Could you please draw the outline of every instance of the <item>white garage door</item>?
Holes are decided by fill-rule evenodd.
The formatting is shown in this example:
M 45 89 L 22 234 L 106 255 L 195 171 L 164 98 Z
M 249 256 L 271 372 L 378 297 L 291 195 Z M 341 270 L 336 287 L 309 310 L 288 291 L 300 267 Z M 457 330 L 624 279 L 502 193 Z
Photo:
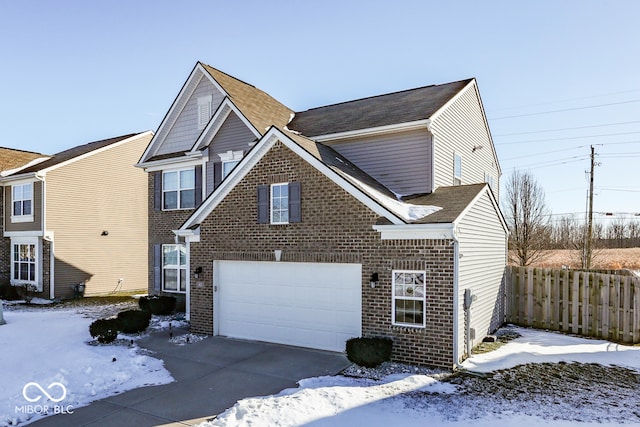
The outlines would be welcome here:
M 222 261 L 216 261 L 214 267 L 217 289 L 214 309 L 217 333 L 225 336 L 286 344 L 335 351 L 344 351 L 346 339 L 361 336 L 361 265 L 353 264 Z

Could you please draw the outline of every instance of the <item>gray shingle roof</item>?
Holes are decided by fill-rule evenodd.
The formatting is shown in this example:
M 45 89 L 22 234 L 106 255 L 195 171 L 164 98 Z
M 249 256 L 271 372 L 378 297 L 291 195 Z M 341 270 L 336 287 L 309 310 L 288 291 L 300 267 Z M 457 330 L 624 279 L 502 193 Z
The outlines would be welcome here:
M 47 160 L 15 173 L 12 175 L 37 172 L 59 164 L 85 154 L 132 137 L 139 134 L 135 133 L 92 142 L 74 147 L 57 153 Z
M 351 131 L 417 121 L 429 118 L 469 83 L 472 79 L 438 85 L 434 85 L 392 93 L 320 107 L 297 113 L 287 127 L 310 137 Z
M 406 200 L 407 203 L 418 205 L 429 205 L 441 207 L 442 209 L 414 222 L 419 224 L 434 223 L 450 223 L 455 221 L 487 184 L 480 183 L 475 184 L 455 186 L 439 187 L 433 193 Z

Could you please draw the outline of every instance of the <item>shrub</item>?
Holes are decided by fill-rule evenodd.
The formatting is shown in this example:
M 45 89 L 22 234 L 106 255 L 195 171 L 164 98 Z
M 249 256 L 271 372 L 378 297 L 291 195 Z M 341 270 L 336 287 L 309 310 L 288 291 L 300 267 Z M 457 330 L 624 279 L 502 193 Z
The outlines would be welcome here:
M 141 297 L 139 300 L 139 307 L 144 311 L 148 311 L 155 315 L 167 315 L 172 313 L 175 308 L 176 304 L 176 297 L 162 295 L 160 296 Z
M 392 339 L 380 337 L 378 338 L 350 338 L 346 343 L 347 356 L 350 361 L 364 367 L 372 368 L 378 366 L 383 362 L 391 359 L 392 351 Z
M 16 287 L 9 284 L 3 284 L 1 285 L 0 286 L 0 299 L 6 300 L 8 301 L 12 301 L 20 299 L 20 297 L 16 288 Z
M 118 313 L 117 317 L 119 330 L 124 333 L 137 333 L 142 332 L 149 326 L 151 315 L 150 311 L 128 310 Z
M 93 322 L 89 327 L 89 331 L 92 337 L 96 339 L 99 342 L 105 344 L 113 342 L 117 337 L 118 333 L 119 323 L 118 319 L 100 319 Z

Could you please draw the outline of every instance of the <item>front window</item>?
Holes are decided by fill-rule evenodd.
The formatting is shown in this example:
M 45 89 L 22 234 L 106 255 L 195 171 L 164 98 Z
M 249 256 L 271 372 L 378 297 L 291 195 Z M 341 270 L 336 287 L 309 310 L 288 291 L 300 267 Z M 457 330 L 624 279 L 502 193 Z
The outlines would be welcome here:
M 235 167 L 239 162 L 239 160 L 235 160 L 231 161 L 226 161 L 222 163 L 222 178 L 224 179 Z
M 13 241 L 11 245 L 11 285 L 34 285 L 38 291 L 42 291 L 38 277 L 38 252 L 39 246 L 36 238 L 32 239 L 21 239 L 21 241 Z
M 426 271 L 392 271 L 393 281 L 392 285 L 393 293 L 393 298 L 392 313 L 394 325 L 421 327 L 425 326 L 425 302 Z
M 29 218 L 33 218 L 33 183 L 28 183 L 26 184 L 12 185 L 12 216 L 14 220 L 26 220 Z
M 289 204 L 288 183 L 282 183 L 280 184 L 275 184 L 271 185 L 271 224 L 287 224 L 289 221 Z
M 186 292 L 186 274 L 187 270 L 186 263 L 186 249 L 185 245 L 174 244 L 170 245 L 163 245 L 163 266 L 163 291 L 172 292 Z
M 188 169 L 186 170 L 163 172 L 163 210 L 187 209 L 195 207 L 195 173 L 194 169 Z

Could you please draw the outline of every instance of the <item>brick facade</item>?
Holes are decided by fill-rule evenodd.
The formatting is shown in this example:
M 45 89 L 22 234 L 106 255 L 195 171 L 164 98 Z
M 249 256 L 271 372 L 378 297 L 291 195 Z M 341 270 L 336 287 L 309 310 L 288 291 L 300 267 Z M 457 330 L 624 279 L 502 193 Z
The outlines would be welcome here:
M 274 261 L 274 249 L 282 249 L 282 261 L 307 262 L 362 263 L 362 336 L 385 336 L 394 339 L 394 360 L 403 362 L 449 368 L 453 367 L 453 317 L 454 249 L 453 240 L 381 240 L 379 233 L 371 229 L 378 219 L 377 215 L 278 141 L 270 150 L 203 222 L 200 227 L 200 242 L 190 243 L 191 279 L 191 325 L 193 332 L 213 334 L 213 260 L 228 260 Z M 392 301 L 391 282 L 393 269 L 427 271 L 426 306 L 426 328 L 393 327 L 391 316 Z M 283 225 L 257 224 L 257 185 L 294 181 L 302 184 L 302 222 Z M 192 211 L 154 213 L 152 201 L 150 207 L 150 243 L 172 243 L 174 238 L 170 230 L 177 228 L 175 224 Z M 379 276 L 379 285 L 373 289 L 368 280 L 375 271 Z M 196 280 L 193 272 L 198 266 L 204 269 Z

